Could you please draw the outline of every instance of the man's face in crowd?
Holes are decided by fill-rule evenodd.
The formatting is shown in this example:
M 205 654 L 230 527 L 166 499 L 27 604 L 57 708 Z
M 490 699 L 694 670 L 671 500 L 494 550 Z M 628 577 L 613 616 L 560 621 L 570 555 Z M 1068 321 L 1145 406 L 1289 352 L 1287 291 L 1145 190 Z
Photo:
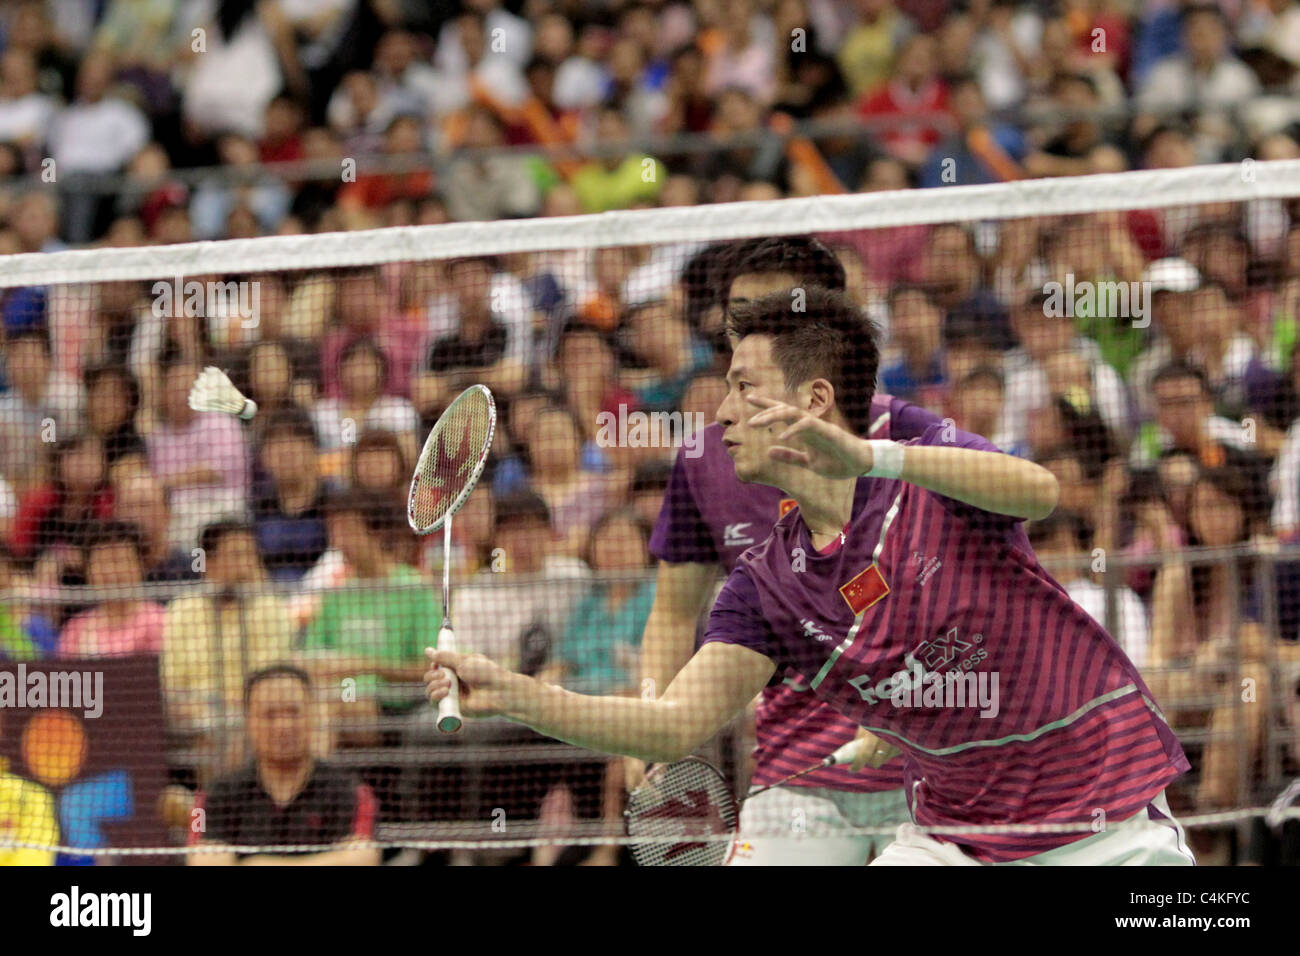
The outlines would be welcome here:
M 253 750 L 258 761 L 286 762 L 304 759 L 309 752 L 310 730 L 310 701 L 308 691 L 302 682 L 290 676 L 277 676 L 262 680 L 253 689 L 248 702 L 246 721 Z

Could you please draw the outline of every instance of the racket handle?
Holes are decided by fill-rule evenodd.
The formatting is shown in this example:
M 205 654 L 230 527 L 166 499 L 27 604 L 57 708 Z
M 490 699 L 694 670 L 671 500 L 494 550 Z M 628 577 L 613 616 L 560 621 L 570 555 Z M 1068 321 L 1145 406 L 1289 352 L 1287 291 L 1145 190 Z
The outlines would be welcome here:
M 454 672 L 447 670 L 450 681 L 449 693 L 438 703 L 437 729 L 444 734 L 457 733 L 463 725 L 459 702 L 459 682 Z M 456 651 L 454 633 L 449 625 L 444 624 L 438 634 L 437 649 Z
M 851 763 L 858 755 L 858 750 L 861 742 L 855 738 L 839 748 L 831 755 L 824 759 L 824 766 L 836 766 Z

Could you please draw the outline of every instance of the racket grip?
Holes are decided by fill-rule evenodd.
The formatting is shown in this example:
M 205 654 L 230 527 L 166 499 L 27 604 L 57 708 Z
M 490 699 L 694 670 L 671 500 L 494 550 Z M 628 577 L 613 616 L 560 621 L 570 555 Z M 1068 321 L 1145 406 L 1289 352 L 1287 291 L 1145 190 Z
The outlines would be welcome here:
M 457 733 L 463 725 L 459 702 L 459 682 L 454 672 L 448 670 L 450 681 L 450 688 L 446 697 L 439 701 L 436 726 L 439 731 L 445 734 Z M 439 632 L 437 643 L 437 649 L 456 651 L 454 634 L 450 626 L 444 625 Z
M 861 742 L 855 738 L 837 749 L 833 754 L 826 758 L 826 766 L 836 766 L 851 763 L 858 755 L 858 750 Z

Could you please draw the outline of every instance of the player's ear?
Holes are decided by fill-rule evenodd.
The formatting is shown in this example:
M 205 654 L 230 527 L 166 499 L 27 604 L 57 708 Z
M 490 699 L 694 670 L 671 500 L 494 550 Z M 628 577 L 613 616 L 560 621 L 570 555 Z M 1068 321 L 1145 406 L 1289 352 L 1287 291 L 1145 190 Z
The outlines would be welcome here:
M 814 415 L 821 417 L 828 417 L 835 404 L 835 392 L 834 387 L 826 378 L 817 378 L 801 385 L 801 405 Z

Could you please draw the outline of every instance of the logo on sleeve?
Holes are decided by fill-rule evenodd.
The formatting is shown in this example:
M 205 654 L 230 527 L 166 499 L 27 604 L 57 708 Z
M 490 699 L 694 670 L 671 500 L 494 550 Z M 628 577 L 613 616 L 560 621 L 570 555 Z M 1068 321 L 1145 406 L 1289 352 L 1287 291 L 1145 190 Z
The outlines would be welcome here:
M 797 505 L 797 500 L 790 498 L 783 498 L 779 504 L 779 509 L 778 520 L 783 517 Z
M 724 547 L 748 546 L 755 544 L 752 535 L 745 533 L 745 529 L 749 528 L 752 522 L 742 522 L 726 525 L 724 533 Z
M 856 616 L 872 606 L 889 593 L 890 589 L 877 565 L 873 563 L 839 589 L 846 602 Z

